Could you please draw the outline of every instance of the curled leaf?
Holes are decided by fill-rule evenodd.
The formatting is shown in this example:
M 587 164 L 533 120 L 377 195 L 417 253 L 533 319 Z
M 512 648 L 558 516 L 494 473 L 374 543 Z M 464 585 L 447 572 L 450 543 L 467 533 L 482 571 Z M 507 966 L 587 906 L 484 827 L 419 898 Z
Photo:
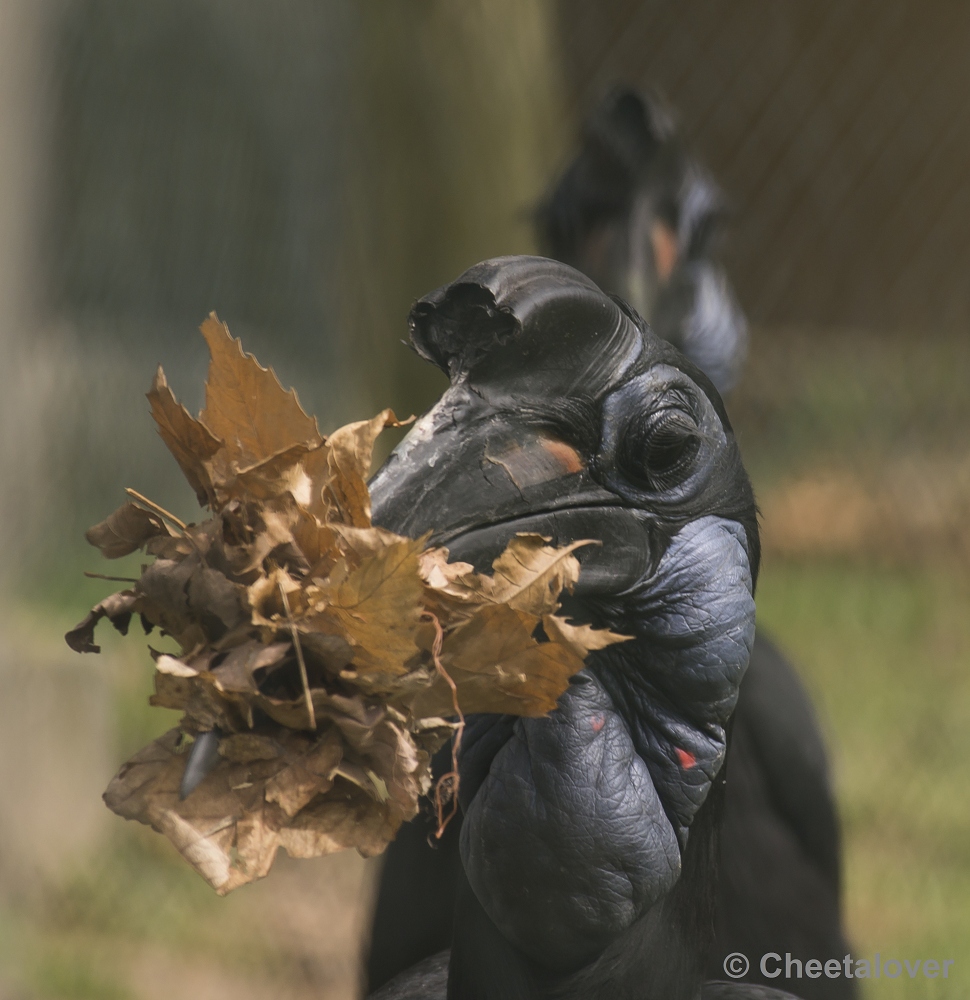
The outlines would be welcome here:
M 370 498 L 366 483 L 369 473 L 376 439 L 386 427 L 402 426 L 391 409 L 386 409 L 372 419 L 349 424 L 335 431 L 327 440 L 325 449 L 320 453 L 320 464 L 316 467 L 317 477 L 326 476 L 321 500 L 322 509 L 312 504 L 311 510 L 332 521 L 355 527 L 369 528 L 371 515 Z
M 571 590 L 578 579 L 580 569 L 578 561 L 572 554 L 576 549 L 594 543 L 588 540 L 579 540 L 559 548 L 548 545 L 549 539 L 535 534 L 517 534 L 493 564 L 493 577 L 479 576 L 481 592 L 491 603 L 502 604 L 534 614 L 554 613 L 559 607 L 558 597 L 563 590 Z
M 157 536 L 171 537 L 171 533 L 160 516 L 129 502 L 124 504 L 103 521 L 86 532 L 85 537 L 90 544 L 98 548 L 106 558 L 113 559 L 122 557 L 140 549 L 148 540 Z
M 83 652 L 100 653 L 101 647 L 93 643 L 96 624 L 106 616 L 121 634 L 126 634 L 132 613 L 137 609 L 138 597 L 132 590 L 125 590 L 109 596 L 93 608 L 85 618 L 65 635 L 66 642 L 74 651 Z

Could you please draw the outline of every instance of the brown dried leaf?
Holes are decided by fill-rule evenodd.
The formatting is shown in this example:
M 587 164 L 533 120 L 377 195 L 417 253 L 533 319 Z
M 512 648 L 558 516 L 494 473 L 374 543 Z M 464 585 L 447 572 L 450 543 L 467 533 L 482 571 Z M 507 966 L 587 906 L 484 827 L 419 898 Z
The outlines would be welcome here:
M 246 597 L 249 606 L 252 610 L 252 623 L 276 628 L 281 627 L 286 615 L 280 594 L 281 588 L 287 595 L 292 612 L 294 602 L 292 598 L 301 594 L 299 583 L 283 569 L 274 566 L 269 572 L 261 575 L 248 587 Z
M 200 498 L 216 515 L 174 537 L 159 517 L 128 504 L 88 534 L 108 557 L 144 548 L 157 559 L 132 589 L 105 599 L 67 638 L 76 649 L 93 650 L 94 623 L 107 615 L 123 632 L 133 612 L 178 639 L 181 655 L 156 654 L 154 704 L 183 710 L 182 733 L 223 732 L 218 762 L 185 802 L 177 797 L 186 758 L 177 733 L 169 733 L 131 760 L 110 785 L 105 799 L 117 813 L 149 823 L 169 837 L 190 863 L 221 893 L 267 874 L 280 845 L 296 856 L 313 856 L 352 846 L 365 855 L 379 853 L 430 787 L 429 757 L 454 731 L 452 693 L 438 665 L 455 681 L 462 710 L 537 715 L 550 711 L 588 651 L 624 638 L 551 618 L 563 588 L 571 588 L 580 573 L 574 544 L 557 550 L 537 535 L 517 535 L 486 577 L 464 563 L 449 563 L 447 549 L 422 550 L 427 539 L 408 540 L 371 525 L 367 480 L 376 438 L 386 426 L 398 424 L 391 410 L 339 429 L 327 441 L 271 370 L 260 367 L 213 314 L 201 328 L 211 352 L 205 411 L 195 420 L 177 403 L 160 369 L 149 397 L 160 432 Z M 540 620 L 549 642 L 535 639 Z M 432 653 L 443 634 L 440 661 Z
M 198 554 L 194 552 L 180 561 L 159 559 L 145 570 L 134 589 L 139 596 L 138 609 L 155 625 L 174 637 L 186 651 L 206 641 L 208 635 L 225 632 L 228 626 L 226 619 L 237 621 L 243 612 L 242 596 L 224 576 L 204 566 Z M 220 601 L 219 610 L 206 608 L 203 601 L 218 594 Z M 206 617 L 205 623 L 197 619 L 194 609 L 201 610 Z M 190 589 L 195 598 L 190 600 Z
M 483 592 L 490 601 L 537 615 L 554 613 L 559 607 L 559 595 L 564 590 L 571 590 L 579 577 L 580 565 L 571 552 L 593 542 L 581 540 L 559 548 L 548 545 L 548 539 L 536 534 L 523 534 L 515 536 L 500 556 L 493 562 L 493 577 L 480 576 Z
M 219 742 L 219 754 L 233 763 L 244 763 L 256 760 L 275 760 L 283 756 L 285 752 L 284 748 L 275 740 L 267 736 L 251 733 L 232 734 Z
M 611 645 L 628 641 L 635 637 L 615 633 L 607 629 L 594 629 L 588 625 L 575 625 L 558 616 L 544 615 L 542 621 L 544 630 L 550 641 L 567 645 L 579 656 L 584 658 L 589 651 L 602 649 Z
M 249 812 L 244 813 L 235 823 L 235 859 L 229 870 L 227 880 L 216 889 L 220 895 L 225 895 L 234 889 L 262 878 L 268 875 L 281 843 L 281 825 L 276 807 L 267 803 L 259 803 Z
M 549 539 L 536 534 L 521 533 L 514 536 L 500 556 L 493 563 L 493 575 L 475 574 L 467 564 L 447 563 L 447 549 L 429 550 L 423 556 L 422 573 L 429 586 L 428 600 L 436 602 L 449 614 L 457 615 L 459 620 L 476 607 L 487 604 L 502 604 L 538 616 L 555 613 L 559 606 L 559 596 L 563 590 L 571 590 L 579 576 L 579 562 L 572 554 L 577 548 L 594 543 L 588 540 L 580 540 L 559 548 L 548 545 Z
M 312 857 L 355 846 L 365 855 L 380 853 L 401 825 L 390 809 L 346 784 L 333 785 L 329 776 L 342 746 L 332 730 L 316 741 L 279 729 L 274 738 L 232 737 L 220 743 L 221 760 L 193 793 L 181 801 L 178 792 L 187 757 L 179 730 L 171 730 L 127 761 L 103 795 L 107 806 L 123 817 L 146 823 L 165 835 L 205 880 L 221 894 L 267 875 L 280 845 L 294 856 Z M 294 811 L 288 815 L 281 802 Z
M 184 708 L 185 715 L 181 724 L 184 731 L 196 733 L 217 729 L 223 732 L 239 732 L 251 729 L 254 723 L 253 704 L 244 697 L 231 692 L 222 692 L 215 686 L 211 675 L 203 674 L 196 679 L 188 678 L 188 695 Z M 165 675 L 157 674 L 157 680 Z
M 200 328 L 209 347 L 211 359 L 206 384 L 206 405 L 200 416 L 201 421 L 224 441 L 230 461 L 242 469 L 265 462 L 296 446 L 317 445 L 322 439 L 315 421 L 304 412 L 293 389 L 284 390 L 274 372 L 261 366 L 253 356 L 244 352 L 240 341 L 232 337 L 227 327 L 213 311 Z
M 120 558 L 139 549 L 150 539 L 157 536 L 171 537 L 171 533 L 161 517 L 129 502 L 121 506 L 102 522 L 89 529 L 84 535 L 88 543 L 100 549 L 103 556 L 110 559 Z
M 343 742 L 337 730 L 329 730 L 304 753 L 267 782 L 265 794 L 266 801 L 276 803 L 288 818 L 292 818 L 317 795 L 332 789 L 334 776 L 343 757 Z
M 249 619 L 250 615 L 246 599 L 246 588 L 229 580 L 217 570 L 205 565 L 198 565 L 187 580 L 186 593 L 189 615 L 202 629 L 210 641 L 218 641 L 228 632 Z
M 553 642 L 537 643 L 533 636 L 537 617 L 504 605 L 486 605 L 464 625 L 445 639 L 441 659 L 458 689 L 458 701 L 464 713 L 493 712 L 539 717 L 554 709 L 558 697 L 567 687 L 571 676 L 583 668 L 583 658 L 567 645 Z M 415 698 L 412 709 L 417 718 L 451 714 L 451 693 L 444 681 L 437 681 L 431 689 Z
M 459 703 L 470 712 L 494 712 L 536 717 L 546 715 L 555 708 L 559 697 L 568 686 L 569 678 L 583 668 L 583 660 L 567 647 L 556 643 L 542 643 L 534 646 L 501 663 L 497 680 L 484 674 L 470 675 L 460 674 L 455 678 L 459 693 Z
M 195 549 L 191 541 L 183 535 L 176 536 L 156 536 L 148 540 L 145 546 L 146 554 L 172 560 L 179 560 L 192 553 Z
M 309 664 L 322 667 L 330 677 L 336 677 L 353 659 L 353 649 L 346 640 L 341 637 L 306 631 L 300 627 L 300 639 L 305 658 Z
M 179 745 L 181 735 L 177 729 L 168 732 L 133 757 L 110 783 L 103 797 L 108 807 L 123 817 L 151 825 L 168 838 L 191 865 L 218 891 L 229 881 L 233 866 L 231 855 L 236 824 L 246 812 L 247 803 L 230 785 L 230 764 L 220 764 L 193 794 L 183 801 L 179 800 L 179 787 L 187 756 Z M 264 767 L 279 767 L 275 762 L 262 762 Z M 274 848 L 263 853 L 275 853 Z
M 308 517 L 291 496 L 285 494 L 262 503 L 233 500 L 220 511 L 222 530 L 218 545 L 228 573 L 241 579 L 251 579 L 251 574 L 261 569 L 264 561 L 272 555 L 276 564 L 291 564 L 305 570 L 310 564 L 299 550 L 293 533 L 302 518 Z M 218 558 L 210 557 L 214 565 L 218 565 Z
M 232 492 L 260 499 L 267 499 L 276 497 L 285 492 L 289 492 L 297 502 L 306 507 L 313 501 L 313 483 L 305 468 L 304 460 L 312 449 L 306 444 L 296 444 L 250 467 L 238 470 Z
M 254 695 L 258 693 L 258 686 L 254 674 L 260 670 L 269 671 L 281 665 L 287 656 L 293 652 L 290 642 L 283 642 L 266 645 L 254 642 L 250 642 L 233 648 L 222 662 L 211 671 L 216 686 L 220 691 Z M 162 669 L 159 662 L 158 668 Z
M 336 536 L 330 525 L 320 523 L 310 512 L 300 507 L 300 515 L 292 530 L 294 542 L 306 561 L 309 568 L 307 572 L 308 577 L 327 577 L 340 557 Z
M 366 700 L 359 695 L 328 694 L 322 691 L 314 690 L 314 705 L 318 719 L 326 719 L 338 728 L 347 744 L 355 754 L 365 753 L 372 739 L 372 732 L 387 715 L 387 707 L 372 700 Z
M 155 693 L 149 698 L 149 702 L 152 706 L 184 711 L 188 705 L 192 694 L 193 686 L 187 678 L 160 672 L 156 672 L 154 679 Z
M 372 419 L 348 424 L 338 429 L 326 439 L 326 447 L 308 458 L 307 469 L 314 483 L 322 483 L 322 499 L 314 497 L 309 508 L 318 518 L 361 528 L 371 528 L 371 507 L 367 483 L 376 439 L 386 427 L 401 426 L 392 410 L 386 409 Z
M 448 561 L 449 553 L 448 548 L 437 547 L 425 549 L 419 556 L 419 572 L 426 585 L 437 591 L 451 594 L 460 599 L 467 599 L 471 597 L 467 588 L 460 585 L 461 578 L 474 574 L 474 568 L 470 563 Z
M 381 853 L 396 834 L 401 822 L 391 816 L 387 806 L 376 802 L 364 792 L 349 784 L 343 784 L 327 796 L 319 798 L 297 814 L 293 821 L 280 831 L 280 843 L 291 857 L 311 858 L 354 847 L 363 857 L 371 857 Z
M 418 652 L 414 639 L 420 616 L 423 587 L 417 571 L 417 558 L 421 545 L 419 541 L 403 540 L 380 547 L 337 583 L 329 582 L 320 590 L 327 605 L 322 612 L 300 623 L 309 629 L 342 636 L 352 645 L 354 653 L 353 663 L 359 673 L 401 674 L 406 671 L 405 663 Z
M 93 643 L 96 624 L 103 618 L 107 617 L 121 634 L 126 634 L 132 613 L 140 610 L 138 594 L 131 590 L 126 590 L 111 595 L 95 606 L 83 620 L 64 636 L 68 645 L 77 652 L 100 653 L 101 647 Z
M 412 737 L 403 726 L 404 718 L 397 720 L 387 717 L 373 729 L 371 743 L 362 754 L 378 779 L 383 783 L 392 815 L 403 821 L 411 820 L 417 813 L 420 796 L 430 789 L 429 756 L 416 747 Z
M 192 417 L 184 406 L 178 403 L 167 383 L 163 370 L 159 365 L 152 387 L 147 396 L 160 435 L 179 465 L 196 494 L 200 504 L 204 506 L 214 502 L 215 494 L 208 463 L 224 445 L 203 423 Z
M 473 615 L 485 601 L 480 582 L 471 564 L 460 562 L 449 563 L 447 548 L 431 548 L 422 552 L 419 558 L 419 570 L 425 585 L 424 604 L 427 611 L 435 615 L 445 629 L 459 624 Z
M 330 529 L 341 544 L 341 550 L 351 566 L 358 566 L 367 557 L 376 555 L 388 547 L 404 542 L 413 541 L 405 537 L 376 526 L 361 528 L 340 524 L 333 524 Z M 419 562 L 424 553 L 418 555 Z M 416 540 L 423 543 L 425 538 Z

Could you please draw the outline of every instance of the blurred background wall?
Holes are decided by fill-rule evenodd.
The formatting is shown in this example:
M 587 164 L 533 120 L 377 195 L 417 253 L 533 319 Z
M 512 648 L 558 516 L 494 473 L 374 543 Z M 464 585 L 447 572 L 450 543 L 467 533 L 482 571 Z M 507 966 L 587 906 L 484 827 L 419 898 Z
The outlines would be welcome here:
M 963 993 L 970 991 L 970 786 L 970 626 L 967 621 L 970 502 L 970 282 L 970 114 L 970 8 L 943 0 L 789 2 L 681 0 L 379 0 L 167 0 L 0 0 L 0 421 L 3 626 L 0 666 L 0 997 L 352 997 L 371 870 L 350 856 L 280 866 L 266 882 L 219 901 L 153 837 L 109 817 L 98 796 L 121 759 L 171 722 L 145 706 L 149 671 L 137 639 L 109 641 L 101 661 L 71 655 L 58 636 L 110 587 L 80 573 L 101 569 L 80 536 L 133 486 L 189 518 L 195 502 L 151 427 L 143 394 L 159 361 L 190 408 L 200 405 L 205 356 L 195 326 L 213 308 L 328 428 L 392 404 L 402 416 L 426 408 L 444 383 L 401 344 L 410 301 L 487 256 L 533 251 L 532 208 L 570 156 L 582 117 L 615 81 L 657 88 L 676 111 L 683 133 L 726 190 L 734 218 L 723 255 L 753 329 L 749 371 L 730 405 L 765 514 L 766 560 L 758 609 L 802 668 L 830 734 L 846 827 L 849 926 L 860 952 L 958 959 Z M 882 981 L 869 996 L 962 995 Z

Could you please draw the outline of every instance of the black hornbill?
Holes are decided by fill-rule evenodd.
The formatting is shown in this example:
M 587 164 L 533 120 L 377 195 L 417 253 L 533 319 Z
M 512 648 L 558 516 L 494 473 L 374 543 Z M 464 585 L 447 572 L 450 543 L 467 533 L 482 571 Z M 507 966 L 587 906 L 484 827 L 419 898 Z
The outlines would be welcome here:
M 452 387 L 416 425 L 370 482 L 375 523 L 412 537 L 427 532 L 457 558 L 484 570 L 516 532 L 538 532 L 559 544 L 585 537 L 602 543 L 582 550 L 580 582 L 563 606 L 570 618 L 634 636 L 633 640 L 592 653 L 550 716 L 536 720 L 486 714 L 469 719 L 460 759 L 462 813 L 447 994 L 451 1000 L 602 997 L 694 1000 L 700 993 L 712 944 L 715 876 L 728 729 L 754 637 L 754 586 L 760 554 L 754 500 L 720 396 L 709 379 L 670 345 L 653 335 L 637 314 L 570 267 L 545 258 L 509 257 L 481 263 L 415 305 L 410 320 L 413 347 L 448 374 Z M 443 996 L 442 959 L 384 987 L 382 997 Z M 710 996 L 757 996 L 726 985 Z
M 661 337 L 678 346 L 724 393 L 732 387 L 742 367 L 747 343 L 745 320 L 711 251 L 723 211 L 722 198 L 710 177 L 682 147 L 668 118 L 655 103 L 625 89 L 610 95 L 587 122 L 583 147 L 539 212 L 539 227 L 547 252 L 578 267 L 604 287 L 635 303 Z M 810 702 L 791 665 L 759 630 L 734 718 L 727 770 L 730 777 L 721 827 L 720 872 L 715 910 L 717 932 L 708 973 L 717 977 L 724 957 L 736 950 L 755 957 L 770 951 L 802 957 L 841 956 L 848 951 L 841 925 L 839 831 L 823 744 Z M 367 973 L 372 987 L 450 943 L 453 905 L 460 874 L 457 828 L 452 827 L 435 851 L 427 847 L 428 823 L 419 819 L 405 828 L 389 850 L 380 885 Z M 798 981 L 801 996 L 837 1000 L 855 995 L 851 979 Z M 768 983 L 754 962 L 745 980 Z
M 724 197 L 710 175 L 680 142 L 671 120 L 658 103 L 626 88 L 612 92 L 586 121 L 582 146 L 537 211 L 538 237 L 547 256 L 567 262 L 593 279 L 602 289 L 626 299 L 649 323 L 656 334 L 672 343 L 708 375 L 723 396 L 733 388 L 743 368 L 747 346 L 747 324 L 715 255 L 725 213 Z
M 539 212 L 539 230 L 547 252 L 580 268 L 603 288 L 632 300 L 656 334 L 675 344 L 709 376 L 723 395 L 733 388 L 744 364 L 747 344 L 746 322 L 714 253 L 724 215 L 724 200 L 713 180 L 681 143 L 669 115 L 657 100 L 620 87 L 608 95 L 587 121 L 581 151 L 563 174 Z M 841 924 L 840 830 L 828 771 L 827 756 L 811 703 L 791 664 L 759 629 L 735 715 L 722 834 L 714 964 L 733 951 L 755 956 L 774 951 L 799 957 L 844 956 L 849 950 Z M 808 1000 L 846 1000 L 855 995 L 853 979 L 798 981 L 796 991 Z M 748 980 L 769 983 L 753 963 Z

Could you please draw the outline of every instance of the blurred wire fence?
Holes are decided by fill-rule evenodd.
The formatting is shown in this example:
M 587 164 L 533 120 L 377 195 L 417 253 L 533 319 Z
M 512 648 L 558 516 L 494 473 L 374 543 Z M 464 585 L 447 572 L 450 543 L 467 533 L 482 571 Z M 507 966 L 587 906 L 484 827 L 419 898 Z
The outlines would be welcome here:
M 965 331 L 970 321 L 970 287 L 965 279 L 970 242 L 970 199 L 965 170 L 970 156 L 970 121 L 964 111 L 970 98 L 970 68 L 965 57 L 970 30 L 970 10 L 958 4 L 904 0 L 767 4 L 754 0 L 676 3 L 671 0 L 609 0 L 595 5 L 563 0 L 558 9 L 570 108 L 581 114 L 615 80 L 659 88 L 678 112 L 685 135 L 728 192 L 737 220 L 727 254 L 742 303 L 755 323 L 776 325 L 811 324 L 851 328 Z
M 749 371 L 729 404 L 766 516 L 765 614 L 799 658 L 831 724 L 849 825 L 850 925 L 859 940 L 953 943 L 970 924 L 958 894 L 970 888 L 970 813 L 951 803 L 970 790 L 955 766 L 970 753 L 970 632 L 962 614 L 970 549 L 970 281 L 970 61 L 970 6 L 901 0 L 768 4 L 754 0 L 482 0 L 357 4 L 344 0 L 172 0 L 164 5 L 108 0 L 6 0 L 0 6 L 0 343 L 6 376 L 0 402 L 0 506 L 5 604 L 0 686 L 12 720 L 2 725 L 0 927 L 20 927 L 0 956 L 0 997 L 144 997 L 195 990 L 198 996 L 352 996 L 367 888 L 364 868 L 352 859 L 288 869 L 241 899 L 212 903 L 152 840 L 102 818 L 97 794 L 125 750 L 165 724 L 146 711 L 138 656 L 115 643 L 102 673 L 55 646 L 57 629 L 103 594 L 80 570 L 99 569 L 80 536 L 133 486 L 189 517 L 196 503 L 152 429 L 143 396 L 159 361 L 190 408 L 200 405 L 205 351 L 194 329 L 211 308 L 320 417 L 323 430 L 391 404 L 401 416 L 427 407 L 444 383 L 402 345 L 410 301 L 487 256 L 534 251 L 533 209 L 571 155 L 582 118 L 617 81 L 657 90 L 675 112 L 681 132 L 724 189 L 733 214 L 722 256 L 753 329 Z M 157 921 L 144 916 L 155 898 L 167 900 Z M 77 770 L 58 771 L 57 761 L 73 752 Z M 866 712 L 845 707 L 856 698 L 872 699 Z M 30 751 L 36 733 L 49 751 Z

